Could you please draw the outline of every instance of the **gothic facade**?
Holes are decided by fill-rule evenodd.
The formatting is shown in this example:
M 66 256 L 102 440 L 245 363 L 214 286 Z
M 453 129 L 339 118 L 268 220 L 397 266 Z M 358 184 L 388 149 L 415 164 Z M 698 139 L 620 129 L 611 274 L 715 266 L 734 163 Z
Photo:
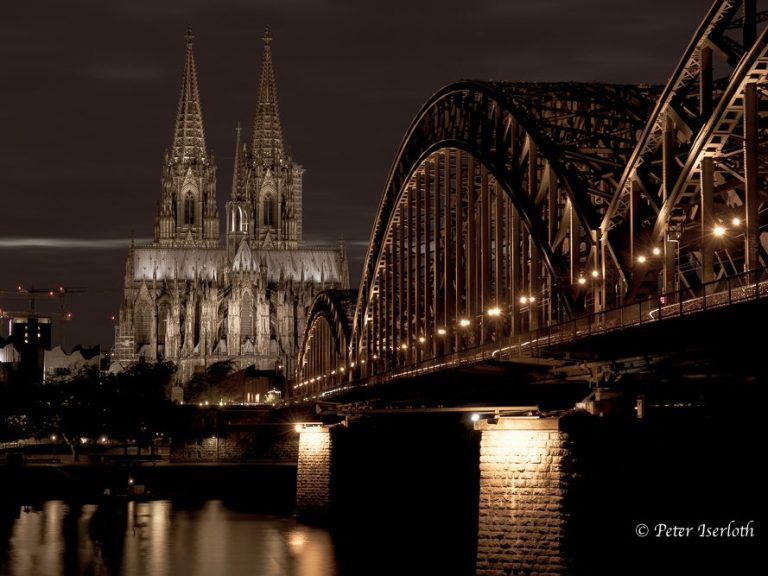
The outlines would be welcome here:
M 269 32 L 264 35 L 263 59 L 251 142 L 244 143 L 238 126 L 231 196 L 226 205 L 224 242 L 220 236 L 220 218 L 216 188 L 216 162 L 206 145 L 191 31 L 187 32 L 182 84 L 172 144 L 163 159 L 162 187 L 154 228 L 154 241 L 147 246 L 130 246 L 125 272 L 124 293 L 116 334 L 114 361 L 123 366 L 142 358 L 150 361 L 167 360 L 177 362 L 182 381 L 216 362 L 229 359 L 240 369 L 248 366 L 292 374 L 305 324 L 305 314 L 316 292 L 325 288 L 347 288 L 349 279 L 344 245 L 316 246 L 302 242 L 302 167 L 287 154 L 280 119 Z

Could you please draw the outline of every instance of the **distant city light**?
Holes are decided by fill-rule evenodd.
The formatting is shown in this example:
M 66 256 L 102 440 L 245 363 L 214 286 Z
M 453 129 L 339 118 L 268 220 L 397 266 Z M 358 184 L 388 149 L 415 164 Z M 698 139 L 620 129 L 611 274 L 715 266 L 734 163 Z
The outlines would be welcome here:
M 600 275 L 598 271 L 599 270 L 592 270 L 591 274 L 593 278 L 598 278 Z
M 471 420 L 472 422 L 476 422 L 479 420 L 480 416 L 478 413 L 473 413 L 471 416 Z
M 445 328 L 438 328 L 437 333 L 438 335 L 442 336 L 446 335 L 447 332 Z
M 713 232 L 716 237 L 721 237 L 725 234 L 726 230 L 722 225 L 718 225 L 714 227 Z
M 501 315 L 501 309 L 498 307 L 492 307 L 487 312 L 489 316 L 496 317 Z
M 737 217 L 734 217 L 732 220 L 732 225 L 736 227 L 740 226 L 741 224 L 741 219 Z
M 581 276 L 577 279 L 577 283 L 580 285 L 582 285 L 586 284 L 586 278 L 585 278 L 582 276 Z
M 463 327 L 468 327 L 471 323 L 469 319 L 463 318 L 459 321 L 460 326 Z
M 661 249 L 658 247 L 654 247 L 652 251 L 653 254 L 657 256 L 661 254 Z
M 647 260 L 646 256 L 642 255 L 641 255 L 637 257 L 637 261 L 642 264 L 643 262 L 644 264 Z

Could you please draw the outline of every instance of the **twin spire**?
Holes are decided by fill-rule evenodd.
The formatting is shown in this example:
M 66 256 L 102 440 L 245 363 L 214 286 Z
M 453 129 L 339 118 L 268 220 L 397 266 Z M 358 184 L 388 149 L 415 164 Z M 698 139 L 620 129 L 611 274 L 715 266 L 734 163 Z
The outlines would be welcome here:
M 193 158 L 205 159 L 207 155 L 201 105 L 200 101 L 193 47 L 194 34 L 189 26 L 184 37 L 186 45 L 185 59 L 181 90 L 177 114 L 171 153 L 174 160 L 178 162 L 183 162 Z
M 171 153 L 174 160 L 180 162 L 194 158 L 206 160 L 207 156 L 204 128 L 193 48 L 194 34 L 189 26 L 184 37 L 186 46 L 184 69 Z M 276 85 L 271 54 L 271 37 L 268 27 L 263 37 L 264 49 L 258 96 L 253 128 L 251 154 L 261 165 L 274 165 L 284 157 L 284 144 L 280 120 Z
M 259 90 L 253 129 L 251 154 L 261 165 L 274 165 L 284 157 L 284 146 L 278 106 L 278 99 L 271 54 L 271 35 L 268 27 L 263 37 L 263 60 L 259 85 Z

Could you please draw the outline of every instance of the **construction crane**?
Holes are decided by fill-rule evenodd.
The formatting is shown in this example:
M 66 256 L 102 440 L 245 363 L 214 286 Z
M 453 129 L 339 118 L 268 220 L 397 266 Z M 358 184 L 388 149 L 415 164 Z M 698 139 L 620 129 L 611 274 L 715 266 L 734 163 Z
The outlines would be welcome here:
M 38 288 L 30 287 L 28 288 L 20 285 L 16 287 L 19 294 L 28 294 L 30 303 L 30 313 L 35 314 L 35 296 L 38 294 L 46 294 L 50 297 L 58 297 L 60 301 L 60 312 L 63 318 L 64 314 L 65 297 L 69 294 L 86 292 L 86 289 L 82 287 L 68 287 L 60 286 L 57 288 Z
M 38 317 L 36 310 L 36 298 L 39 296 L 46 296 L 59 299 L 59 313 L 44 313 L 45 316 L 54 316 L 59 318 L 61 322 L 60 338 L 62 347 L 64 347 L 66 338 L 65 333 L 65 327 L 66 321 L 71 320 L 72 316 L 71 312 L 65 312 L 65 301 L 67 296 L 71 294 L 84 292 L 87 290 L 82 287 L 69 287 L 61 286 L 54 288 L 45 288 L 25 287 L 18 284 L 16 292 L 0 291 L 0 296 L 4 296 L 12 298 L 24 297 L 29 299 L 29 311 L 25 312 L 4 310 L 0 309 L 0 317 L 6 317 L 15 318 L 27 316 L 34 317 Z

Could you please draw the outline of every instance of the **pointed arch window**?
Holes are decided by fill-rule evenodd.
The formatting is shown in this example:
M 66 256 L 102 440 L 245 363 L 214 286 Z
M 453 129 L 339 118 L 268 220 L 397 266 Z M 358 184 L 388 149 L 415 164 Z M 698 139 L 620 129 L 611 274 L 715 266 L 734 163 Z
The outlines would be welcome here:
M 245 337 L 249 337 L 253 335 L 253 301 L 249 292 L 245 292 L 242 297 L 241 310 L 241 324 L 240 328 L 241 336 Z
M 194 198 L 191 192 L 192 191 L 188 191 L 184 199 L 183 217 L 184 219 L 183 221 L 185 225 L 190 225 L 194 224 L 195 216 L 195 203 Z
M 232 210 L 231 231 L 234 232 L 239 232 L 241 225 L 241 212 L 239 207 L 235 206 Z
M 248 229 L 248 220 L 245 212 L 241 206 L 237 206 L 237 212 L 238 230 L 243 233 L 247 233 Z
M 135 314 L 135 338 L 136 344 L 140 346 L 142 345 L 149 344 L 151 339 L 151 331 L 152 313 L 150 306 L 147 302 L 142 302 L 137 308 Z
M 274 202 L 271 194 L 266 194 L 263 200 L 263 220 L 264 226 L 274 226 Z
M 159 308 L 157 330 L 157 338 L 158 344 L 165 344 L 167 332 L 167 327 L 170 320 L 170 304 L 164 301 Z

